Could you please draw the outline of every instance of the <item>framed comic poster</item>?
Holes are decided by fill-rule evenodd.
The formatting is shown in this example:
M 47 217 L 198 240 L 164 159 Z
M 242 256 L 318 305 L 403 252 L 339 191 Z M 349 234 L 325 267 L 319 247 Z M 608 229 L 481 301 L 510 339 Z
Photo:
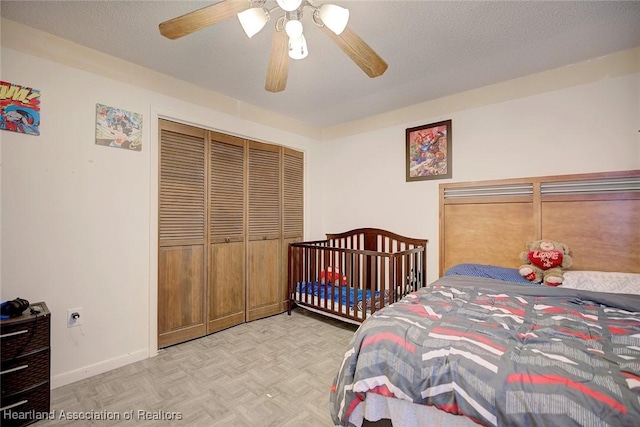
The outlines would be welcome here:
M 142 115 L 134 112 L 127 111 L 122 109 L 100 104 L 96 104 L 96 144 L 101 145 L 137 151 L 141 151 L 142 145 Z
M 0 130 L 5 130 L 32 135 L 40 135 L 40 91 L 32 88 L 12 83 L 0 81 Z
M 414 181 L 451 178 L 452 176 L 452 161 L 451 157 L 452 145 L 451 120 L 448 120 L 406 129 L 406 182 Z

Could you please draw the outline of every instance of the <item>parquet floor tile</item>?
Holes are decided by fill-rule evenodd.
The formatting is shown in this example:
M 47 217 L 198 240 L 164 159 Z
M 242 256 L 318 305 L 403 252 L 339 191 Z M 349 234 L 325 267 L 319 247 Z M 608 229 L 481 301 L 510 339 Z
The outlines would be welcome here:
M 247 323 L 195 340 L 161 350 L 158 356 L 128 365 L 51 391 L 51 408 L 56 414 L 56 419 L 41 421 L 33 425 L 37 427 L 60 426 L 112 426 L 293 427 L 329 427 L 333 425 L 329 413 L 329 388 L 341 361 L 344 350 L 355 330 L 355 326 L 317 315 L 297 308 L 291 315 L 283 314 Z M 61 411 L 67 414 L 82 413 L 106 413 L 118 416 L 119 420 L 72 420 L 59 418 Z

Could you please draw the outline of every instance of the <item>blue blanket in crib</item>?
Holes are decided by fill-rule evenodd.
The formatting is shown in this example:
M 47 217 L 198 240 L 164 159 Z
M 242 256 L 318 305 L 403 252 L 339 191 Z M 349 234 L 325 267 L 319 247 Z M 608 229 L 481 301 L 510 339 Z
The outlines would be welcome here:
M 363 300 L 363 294 L 365 299 L 369 300 L 371 297 L 371 293 L 370 289 L 365 292 L 359 289 L 355 289 L 349 286 L 335 286 L 331 284 L 322 284 L 318 282 L 305 282 L 298 284 L 296 291 L 313 295 L 323 300 L 325 299 L 325 291 L 328 298 L 326 299 L 332 299 L 337 302 L 341 301 L 341 305 L 353 307 L 354 304 Z M 379 297 L 379 293 L 377 290 L 374 295 Z

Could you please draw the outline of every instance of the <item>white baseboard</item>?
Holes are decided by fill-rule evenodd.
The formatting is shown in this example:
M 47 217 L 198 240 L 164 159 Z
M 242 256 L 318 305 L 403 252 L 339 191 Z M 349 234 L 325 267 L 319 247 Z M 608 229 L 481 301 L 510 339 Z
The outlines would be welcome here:
M 136 351 L 91 365 L 86 366 L 75 370 L 52 376 L 51 381 L 51 388 L 53 389 L 85 379 L 126 365 L 132 363 L 151 357 L 148 349 L 143 349 Z

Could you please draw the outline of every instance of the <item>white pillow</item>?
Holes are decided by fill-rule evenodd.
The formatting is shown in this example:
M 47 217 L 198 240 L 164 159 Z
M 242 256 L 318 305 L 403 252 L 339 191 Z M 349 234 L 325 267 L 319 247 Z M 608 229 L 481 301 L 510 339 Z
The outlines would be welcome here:
M 564 279 L 561 287 L 593 291 L 616 293 L 635 294 L 640 295 L 640 274 L 616 272 L 588 271 L 564 271 Z

